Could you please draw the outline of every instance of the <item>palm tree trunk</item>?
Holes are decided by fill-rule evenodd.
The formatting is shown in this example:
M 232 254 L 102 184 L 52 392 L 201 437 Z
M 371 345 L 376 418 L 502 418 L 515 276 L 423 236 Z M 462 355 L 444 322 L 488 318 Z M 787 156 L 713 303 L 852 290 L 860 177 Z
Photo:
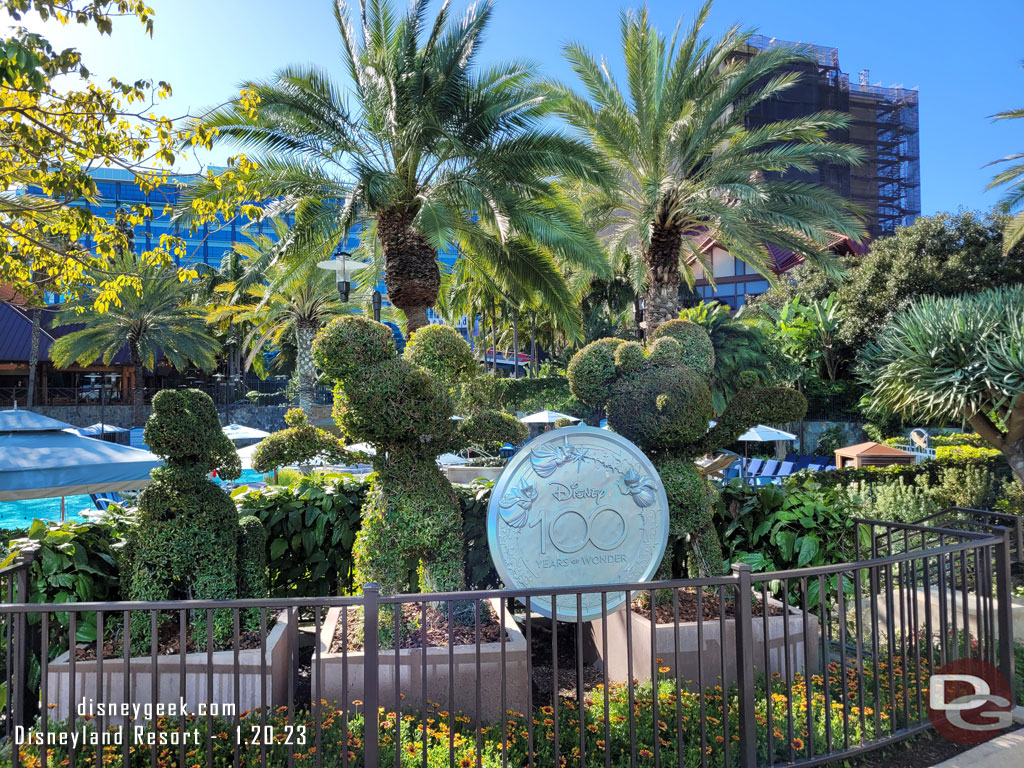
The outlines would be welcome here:
M 437 253 L 424 236 L 412 225 L 415 212 L 399 209 L 391 209 L 379 213 L 377 221 L 377 235 L 383 251 L 385 264 L 385 282 L 389 300 L 406 314 L 407 335 L 428 324 L 427 309 L 435 305 L 440 287 L 440 273 L 437 263 Z
M 41 316 L 42 312 L 40 308 L 35 308 L 31 309 L 32 323 L 31 337 L 29 359 L 28 388 L 26 407 L 29 409 L 33 408 L 35 401 L 36 376 L 38 365 L 38 358 L 40 334 Z
M 519 361 L 518 354 L 519 350 L 518 343 L 518 310 L 514 308 L 511 311 L 513 335 L 513 356 L 514 360 L 513 369 L 513 378 L 519 378 Z
M 645 291 L 643 312 L 645 335 L 649 338 L 652 332 L 662 324 L 677 317 L 679 313 L 679 290 L 680 282 L 679 263 L 683 232 L 677 227 L 668 227 L 655 224 L 652 230 L 650 246 L 645 255 L 647 270 L 647 286 Z
M 643 311 L 640 297 L 636 296 L 633 300 L 635 332 L 637 340 L 642 341 L 644 337 L 644 330 L 642 326 Z
M 492 372 L 496 374 L 497 372 L 497 308 L 495 303 L 492 299 Z
M 316 371 L 312 356 L 312 349 L 316 328 L 308 323 L 297 323 L 296 328 L 296 374 L 298 378 L 298 386 L 299 406 L 306 413 L 307 417 L 311 417 L 315 389 Z
M 128 342 L 131 362 L 133 366 L 133 387 L 132 420 L 133 426 L 143 426 L 145 420 L 144 387 L 144 369 L 142 360 L 141 351 L 136 341 L 130 338 Z
M 534 314 L 532 318 L 531 327 L 531 378 L 537 378 L 537 357 L 536 334 L 536 314 Z

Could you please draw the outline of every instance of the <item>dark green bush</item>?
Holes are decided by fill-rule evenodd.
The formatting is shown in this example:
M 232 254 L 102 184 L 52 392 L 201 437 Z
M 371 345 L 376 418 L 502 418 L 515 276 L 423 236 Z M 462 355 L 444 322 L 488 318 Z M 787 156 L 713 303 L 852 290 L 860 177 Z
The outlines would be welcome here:
M 365 482 L 346 475 L 314 475 L 301 478 L 297 484 L 289 486 L 273 486 L 240 494 L 236 500 L 239 514 L 258 518 L 266 532 L 263 557 L 268 566 L 271 597 L 331 596 L 351 592 L 353 585 L 352 548 L 359 525 L 359 518 L 367 487 Z
M 488 450 L 495 450 L 505 443 L 517 445 L 525 440 L 528 433 L 527 427 L 512 415 L 496 411 L 482 411 L 471 415 L 459 423 L 459 430 L 466 444 Z
M 848 468 L 813 472 L 806 470 L 795 473 L 825 487 L 838 487 L 858 483 L 900 479 L 912 484 L 919 477 L 925 477 L 930 485 L 941 484 L 944 471 L 951 469 L 979 468 L 990 471 L 999 479 L 1010 477 L 1010 471 L 1006 461 L 999 452 L 991 449 L 975 449 L 965 446 L 945 449 L 939 448 L 935 459 L 912 465 L 894 465 L 883 467 Z
M 153 398 L 153 412 L 145 426 L 145 437 L 152 450 L 165 460 L 165 465 L 152 471 L 153 482 L 140 493 L 135 524 L 128 536 L 127 590 L 129 599 L 149 601 L 176 599 L 231 599 L 238 596 L 239 575 L 238 550 L 241 530 L 233 501 L 206 475 L 215 470 L 228 479 L 240 476 L 240 463 L 236 450 L 224 434 L 211 398 L 198 390 L 162 390 Z M 230 643 L 233 627 L 231 611 L 214 611 L 214 640 L 219 647 Z M 206 612 L 199 612 L 191 621 L 193 640 L 200 649 L 206 647 Z M 249 589 L 265 596 L 267 586 L 257 587 L 258 574 L 251 572 L 244 576 Z M 147 617 L 139 614 L 136 637 L 144 637 Z

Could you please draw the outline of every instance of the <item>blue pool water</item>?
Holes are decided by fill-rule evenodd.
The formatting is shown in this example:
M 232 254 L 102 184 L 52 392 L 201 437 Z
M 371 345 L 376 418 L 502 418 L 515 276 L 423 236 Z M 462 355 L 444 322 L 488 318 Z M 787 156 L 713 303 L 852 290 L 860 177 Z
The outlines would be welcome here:
M 10 502 L 0 502 L 0 529 L 16 529 L 27 528 L 35 518 L 47 521 L 60 521 L 60 497 Z M 96 509 L 89 495 L 65 497 L 65 519 L 81 519 L 81 512 Z M 237 483 L 255 482 L 263 480 L 263 475 L 250 469 L 244 469 Z

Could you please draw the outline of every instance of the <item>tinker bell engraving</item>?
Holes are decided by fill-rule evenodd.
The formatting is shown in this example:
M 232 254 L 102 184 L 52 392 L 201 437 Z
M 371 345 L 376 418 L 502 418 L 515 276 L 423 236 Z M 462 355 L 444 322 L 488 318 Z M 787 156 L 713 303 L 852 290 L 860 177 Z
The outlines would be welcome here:
M 512 527 L 519 528 L 525 525 L 529 518 L 530 511 L 538 496 L 538 492 L 535 485 L 528 483 L 524 478 L 518 486 L 511 487 L 502 497 L 499 502 L 499 512 L 503 521 Z
M 649 477 L 640 475 L 632 466 L 625 474 L 618 484 L 619 490 L 624 494 L 631 496 L 634 502 L 641 508 L 646 508 L 655 502 L 655 484 Z

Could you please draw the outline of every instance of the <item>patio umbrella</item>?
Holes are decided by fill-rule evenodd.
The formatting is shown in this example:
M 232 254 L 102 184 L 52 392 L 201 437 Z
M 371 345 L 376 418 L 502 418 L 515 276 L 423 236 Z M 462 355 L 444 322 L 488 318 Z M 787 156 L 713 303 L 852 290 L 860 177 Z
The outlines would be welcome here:
M 223 427 L 223 432 L 231 441 L 248 440 L 261 440 L 269 436 L 269 432 L 237 424 L 231 424 Z
M 758 425 L 751 428 L 737 438 L 738 441 L 749 442 L 770 442 L 796 440 L 797 436 L 788 432 L 763 425 Z
M 2 411 L 0 415 L 0 501 L 9 501 L 136 490 L 149 485 L 151 470 L 161 465 L 162 461 L 150 452 L 80 435 L 68 424 L 27 411 Z
M 524 417 L 519 420 L 526 424 L 553 424 L 563 418 L 568 419 L 573 422 L 578 422 L 579 419 L 560 412 L 548 410 L 543 410 Z
M 87 427 L 74 429 L 78 434 L 84 436 L 96 436 L 102 434 L 115 434 L 126 433 L 130 431 L 129 429 L 120 427 L 110 424 L 105 424 L 97 423 Z
M 361 442 L 346 446 L 344 450 L 355 453 L 363 453 L 370 456 L 376 456 L 376 449 L 370 444 L 365 442 Z

